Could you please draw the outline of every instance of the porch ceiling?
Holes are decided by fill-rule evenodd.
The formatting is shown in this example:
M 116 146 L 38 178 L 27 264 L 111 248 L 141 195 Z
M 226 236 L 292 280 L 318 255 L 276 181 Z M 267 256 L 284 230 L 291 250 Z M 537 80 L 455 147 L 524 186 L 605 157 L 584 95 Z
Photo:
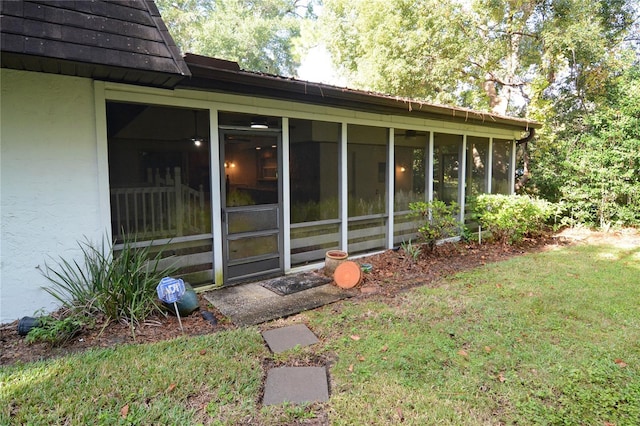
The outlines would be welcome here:
M 183 80 L 179 85 L 180 88 L 233 93 L 301 102 L 318 105 L 330 106 L 366 112 L 406 116 L 452 122 L 474 124 L 525 131 L 531 128 L 541 128 L 541 123 L 523 119 L 502 116 L 490 113 L 461 108 L 432 104 L 414 100 L 317 83 L 310 82 L 284 77 L 241 70 L 236 63 L 187 53 L 185 60 L 191 70 L 192 78 Z

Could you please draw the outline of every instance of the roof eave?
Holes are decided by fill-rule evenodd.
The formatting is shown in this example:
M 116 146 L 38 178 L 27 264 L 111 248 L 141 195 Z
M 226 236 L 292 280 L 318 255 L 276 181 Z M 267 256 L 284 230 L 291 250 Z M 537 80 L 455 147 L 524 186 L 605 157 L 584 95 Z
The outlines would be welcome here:
M 190 68 L 193 77 L 182 81 L 178 87 L 200 90 L 232 92 L 242 94 L 339 107 L 377 113 L 393 114 L 475 124 L 490 124 L 495 127 L 526 131 L 530 128 L 541 128 L 541 123 L 524 119 L 506 117 L 489 113 L 453 107 L 432 104 L 404 98 L 387 96 L 380 94 L 360 91 L 323 84 L 276 76 L 254 73 L 228 67 L 227 69 L 209 67 L 193 61 L 187 55 L 186 61 Z

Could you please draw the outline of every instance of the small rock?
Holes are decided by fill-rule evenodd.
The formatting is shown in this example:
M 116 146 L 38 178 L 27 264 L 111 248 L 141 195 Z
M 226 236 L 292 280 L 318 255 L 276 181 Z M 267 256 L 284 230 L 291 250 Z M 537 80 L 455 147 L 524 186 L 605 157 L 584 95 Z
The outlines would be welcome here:
M 213 313 L 206 311 L 202 310 L 204 311 L 201 311 L 201 316 L 212 325 L 216 325 L 217 324 L 217 320 Z

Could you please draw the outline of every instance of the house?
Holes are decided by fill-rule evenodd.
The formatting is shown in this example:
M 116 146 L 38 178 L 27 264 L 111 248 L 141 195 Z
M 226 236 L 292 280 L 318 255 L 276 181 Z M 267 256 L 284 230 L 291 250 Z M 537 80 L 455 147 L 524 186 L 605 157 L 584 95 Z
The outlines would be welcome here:
M 78 241 L 100 242 L 105 236 L 120 245 L 128 236 L 138 245 L 162 246 L 182 268 L 181 273 L 196 287 L 224 286 L 321 265 L 327 250 L 340 249 L 359 255 L 392 247 L 414 236 L 415 228 L 407 214 L 409 201 L 437 199 L 457 202 L 464 218 L 468 200 L 478 193 L 512 193 L 514 185 L 515 141 L 538 124 L 530 121 L 241 70 L 236 63 L 194 55 L 181 56 L 152 1 L 22 1 L 0 2 L 1 54 L 1 149 L 0 322 L 11 321 L 40 309 L 51 310 L 56 306 L 42 287 L 48 284 L 41 271 L 45 264 L 80 256 Z

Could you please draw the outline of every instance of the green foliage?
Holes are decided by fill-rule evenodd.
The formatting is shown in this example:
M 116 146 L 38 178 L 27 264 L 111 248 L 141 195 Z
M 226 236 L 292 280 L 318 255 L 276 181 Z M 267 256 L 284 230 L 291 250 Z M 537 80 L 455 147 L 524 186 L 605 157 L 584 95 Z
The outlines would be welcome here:
M 598 226 L 605 229 L 611 226 L 640 225 L 640 67 L 636 67 L 624 75 L 608 88 L 608 102 L 592 113 L 584 116 L 582 120 L 584 131 L 576 137 L 565 133 L 563 137 L 570 138 L 561 142 L 567 153 L 558 168 L 561 172 L 555 181 L 560 198 L 568 207 L 567 218 L 570 223 L 580 223 Z
M 553 201 L 562 201 L 566 211 L 565 223 L 571 224 L 578 223 L 606 228 L 613 225 L 637 225 L 640 221 L 640 202 L 638 190 L 640 183 L 640 141 L 639 137 L 640 69 L 637 65 L 602 86 L 606 93 L 598 104 L 593 104 L 589 110 L 577 110 L 567 102 L 556 102 L 556 108 L 561 109 L 561 114 L 549 121 L 549 133 L 555 133 L 553 138 L 546 137 L 536 143 L 532 152 L 532 185 L 527 191 L 540 194 Z
M 427 245 L 430 251 L 434 251 L 436 246 L 437 241 L 447 238 L 459 235 L 463 224 L 457 219 L 458 209 L 458 205 L 455 203 L 448 204 L 439 200 L 434 200 L 430 202 L 416 202 L 408 204 L 412 215 L 422 218 L 423 224 L 418 228 L 418 232 L 421 238 Z
M 477 198 L 475 203 L 474 214 L 483 228 L 491 232 L 493 238 L 504 243 L 511 243 L 520 241 L 526 236 L 533 236 L 543 232 L 546 221 L 556 212 L 556 207 L 551 203 L 542 199 L 538 199 L 525 195 L 480 194 Z
M 529 104 L 543 104 L 547 96 L 558 96 L 563 90 L 580 103 L 598 94 L 603 84 L 620 64 L 620 44 L 633 22 L 633 1 L 596 2 L 589 0 L 572 0 L 552 2 L 475 0 L 471 2 L 447 1 L 375 0 L 367 2 L 356 2 L 348 0 L 325 0 L 318 35 L 330 51 L 334 62 L 355 87 L 442 103 L 453 103 L 480 109 L 490 109 L 503 114 L 526 114 Z
M 151 256 L 149 247 L 136 248 L 134 242 L 126 240 L 122 249 L 114 253 L 112 246 L 107 246 L 103 240 L 101 246 L 96 247 L 88 242 L 79 243 L 83 259 L 71 261 L 61 258 L 54 269 L 47 264 L 43 273 L 53 286 L 43 288 L 73 314 L 89 316 L 99 313 L 105 315 L 107 319 L 129 323 L 132 327 L 154 312 L 160 312 L 155 289 L 160 279 L 175 272 L 175 268 L 161 268 L 159 262 L 161 258 L 161 252 Z
M 67 342 L 79 333 L 85 327 L 89 325 L 92 321 L 88 318 L 81 315 L 71 315 L 60 319 L 50 316 L 42 316 L 38 318 L 39 322 L 38 326 L 31 329 L 26 337 L 26 342 L 30 344 L 32 343 L 41 342 L 47 343 L 52 346 L 60 346 Z
M 268 73 L 293 76 L 299 63 L 295 51 L 295 46 L 299 38 L 302 22 L 313 15 L 310 3 L 306 5 L 294 0 L 156 0 L 157 4 L 172 36 L 183 53 L 194 53 L 238 62 L 243 69 Z
M 415 245 L 413 244 L 411 238 L 408 242 L 404 242 L 404 240 L 401 244 L 401 247 L 405 253 L 409 255 L 413 262 L 417 261 L 421 253 L 421 248 L 419 245 Z
M 417 3 L 406 0 L 377 0 L 371 1 L 325 0 L 323 4 L 323 13 L 320 17 L 318 35 L 327 47 L 340 71 L 348 78 L 350 86 L 394 95 L 433 100 L 443 103 L 455 103 L 458 83 L 462 80 L 461 66 L 463 58 L 470 53 L 468 40 L 465 40 L 462 29 L 464 24 L 459 3 L 430 0 Z M 441 60 L 448 57 L 450 61 Z

